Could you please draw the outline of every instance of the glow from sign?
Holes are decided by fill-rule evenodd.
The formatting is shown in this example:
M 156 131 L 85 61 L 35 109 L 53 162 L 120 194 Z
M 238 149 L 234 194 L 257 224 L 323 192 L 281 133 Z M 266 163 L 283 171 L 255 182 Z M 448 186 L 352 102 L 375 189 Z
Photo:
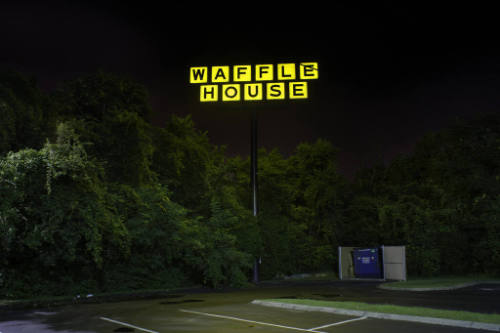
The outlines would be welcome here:
M 291 99 L 308 99 L 308 80 L 318 79 L 318 62 L 303 62 L 298 64 L 292 63 L 245 65 L 223 66 L 212 66 L 190 67 L 190 72 L 189 76 L 191 84 L 200 84 L 200 102 L 215 102 L 220 101 L 227 102 L 244 100 L 245 101 L 278 100 Z

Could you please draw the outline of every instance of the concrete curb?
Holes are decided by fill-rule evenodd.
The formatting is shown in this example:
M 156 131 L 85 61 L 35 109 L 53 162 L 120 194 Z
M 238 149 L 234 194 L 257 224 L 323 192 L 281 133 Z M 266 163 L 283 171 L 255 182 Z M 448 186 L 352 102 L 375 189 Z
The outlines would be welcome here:
M 500 332 L 500 324 L 495 324 L 458 320 L 446 319 L 430 317 L 426 317 L 403 315 L 352 310 L 326 307 L 303 305 L 284 303 L 256 300 L 255 300 L 250 303 L 257 305 L 304 311 L 313 311 L 322 312 L 345 315 L 356 316 L 360 317 L 365 316 L 371 318 L 404 321 L 447 326 L 475 329 L 480 329 L 484 330 Z

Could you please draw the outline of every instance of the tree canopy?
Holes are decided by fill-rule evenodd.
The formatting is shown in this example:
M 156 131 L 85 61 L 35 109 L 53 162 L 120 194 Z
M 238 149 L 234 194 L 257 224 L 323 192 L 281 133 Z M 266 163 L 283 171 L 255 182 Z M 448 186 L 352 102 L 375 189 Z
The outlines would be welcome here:
M 377 165 L 361 170 L 352 181 L 338 172 L 337 148 L 325 139 L 299 144 L 291 155 L 285 156 L 276 149 L 259 149 L 259 216 L 252 216 L 248 156 L 227 157 L 223 148 L 212 144 L 208 134 L 197 129 L 191 117 L 172 116 L 161 128 L 152 124 L 147 91 L 142 85 L 121 76 L 100 72 L 64 83 L 57 91 L 47 94 L 39 90 L 34 81 L 14 72 L 1 72 L 0 78 L 0 293 L 4 298 L 119 290 L 167 288 L 193 283 L 214 287 L 243 286 L 250 280 L 254 258 L 262 258 L 261 279 L 268 279 L 299 272 L 330 271 L 337 269 L 337 246 L 407 245 L 408 273 L 418 275 L 476 272 L 500 275 L 500 118 L 498 114 L 481 116 L 474 120 L 458 122 L 446 129 L 423 137 L 412 152 L 385 165 Z

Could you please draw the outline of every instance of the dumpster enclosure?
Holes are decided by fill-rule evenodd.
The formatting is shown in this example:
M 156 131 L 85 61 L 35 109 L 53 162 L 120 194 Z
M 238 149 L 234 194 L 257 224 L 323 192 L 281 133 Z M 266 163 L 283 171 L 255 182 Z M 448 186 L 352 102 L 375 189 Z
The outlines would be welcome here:
M 378 247 L 338 247 L 339 269 L 339 279 L 343 280 L 356 279 L 369 279 L 392 280 L 406 280 L 406 261 L 405 246 L 382 246 Z

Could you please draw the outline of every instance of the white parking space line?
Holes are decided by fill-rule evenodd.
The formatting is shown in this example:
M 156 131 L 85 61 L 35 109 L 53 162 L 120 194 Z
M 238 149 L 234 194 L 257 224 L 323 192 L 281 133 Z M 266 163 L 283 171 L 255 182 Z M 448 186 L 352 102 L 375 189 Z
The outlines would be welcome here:
M 229 316 L 206 313 L 188 310 L 180 309 L 179 311 L 193 314 L 206 316 L 211 317 L 231 320 L 252 323 L 267 326 L 277 327 L 280 328 L 299 331 L 305 332 L 322 333 L 326 333 L 324 332 L 318 331 L 314 329 L 305 329 L 294 327 L 275 324 L 257 321 L 249 320 L 241 318 Z
M 365 317 L 361 317 L 347 320 L 330 324 L 325 325 L 309 329 L 312 330 L 316 330 L 329 327 L 336 326 L 344 324 L 353 322 L 367 319 L 369 317 L 363 316 Z
M 150 333 L 159 333 L 159 332 L 151 330 L 150 330 L 133 325 L 123 322 L 104 317 L 100 317 L 100 319 L 106 321 L 121 325 L 136 329 L 142 331 Z

